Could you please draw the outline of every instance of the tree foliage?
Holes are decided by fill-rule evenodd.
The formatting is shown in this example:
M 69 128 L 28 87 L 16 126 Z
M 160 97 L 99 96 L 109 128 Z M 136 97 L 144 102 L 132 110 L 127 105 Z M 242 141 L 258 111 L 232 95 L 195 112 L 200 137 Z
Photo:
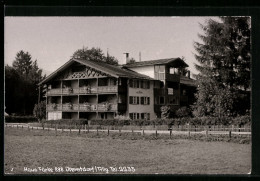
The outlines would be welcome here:
M 219 21 L 210 19 L 205 25 L 201 25 L 204 34 L 198 34 L 202 42 L 195 42 L 194 46 L 197 52 L 194 56 L 198 62 L 195 66 L 199 73 L 196 77 L 199 85 L 197 94 L 196 95 L 197 100 L 193 112 L 196 116 L 216 116 L 218 117 L 245 112 L 244 110 L 249 108 L 245 106 L 238 109 L 234 105 L 239 103 L 238 101 L 241 96 L 241 92 L 245 92 L 250 90 L 250 62 L 251 58 L 250 37 L 251 30 L 249 17 L 221 17 Z
M 36 103 L 33 110 L 33 114 L 37 119 L 38 117 L 39 122 L 41 122 L 43 118 L 44 120 L 46 117 L 46 101 L 42 101 L 37 104 Z
M 100 61 L 106 62 L 106 63 L 114 65 L 118 65 L 118 61 L 114 56 L 110 56 L 107 52 L 107 56 L 104 55 L 103 51 L 99 48 L 91 47 L 93 48 L 89 49 L 84 47 L 81 49 L 79 49 L 73 53 L 72 58 L 79 59 L 89 60 Z
M 45 76 L 42 75 L 42 70 L 38 67 L 37 60 L 33 61 L 31 55 L 27 52 L 22 50 L 17 53 L 14 61 L 13 62 L 12 66 L 6 65 L 5 68 L 5 104 L 7 113 L 13 113 L 23 115 L 32 115 L 34 106 L 38 99 L 38 84 Z

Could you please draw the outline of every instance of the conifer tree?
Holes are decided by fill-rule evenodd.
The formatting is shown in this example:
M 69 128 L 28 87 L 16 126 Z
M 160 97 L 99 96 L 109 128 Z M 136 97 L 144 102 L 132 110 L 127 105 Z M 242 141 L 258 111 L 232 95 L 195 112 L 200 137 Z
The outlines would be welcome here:
M 215 20 L 209 19 L 205 25 L 201 25 L 204 34 L 198 34 L 202 42 L 195 42 L 194 45 L 196 52 L 195 57 L 198 62 L 195 66 L 199 73 L 196 77 L 198 81 L 198 91 L 196 95 L 197 100 L 194 107 L 194 113 L 198 116 L 227 116 L 231 113 L 235 114 L 244 111 L 249 108 L 247 104 L 244 108 L 234 106 L 239 104 L 238 99 L 241 95 L 241 93 L 250 90 L 250 62 L 251 58 L 250 39 L 251 28 L 250 23 L 250 17 L 220 17 L 219 20 Z

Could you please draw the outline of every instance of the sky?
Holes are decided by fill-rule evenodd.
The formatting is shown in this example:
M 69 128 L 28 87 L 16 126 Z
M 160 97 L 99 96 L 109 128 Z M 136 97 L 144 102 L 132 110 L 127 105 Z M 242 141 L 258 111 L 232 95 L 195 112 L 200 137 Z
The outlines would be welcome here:
M 68 61 L 76 50 L 86 47 L 90 48 L 95 47 L 101 48 L 106 55 L 107 52 L 119 60 L 119 64 L 125 64 L 125 56 L 123 53 L 128 52 L 130 56 L 139 61 L 139 52 L 141 52 L 141 61 L 168 58 L 185 57 L 186 61 L 192 73 L 198 73 L 194 67 L 194 63 L 197 63 L 194 57 L 195 50 L 192 43 L 199 41 L 198 33 L 203 33 L 198 23 L 205 24 L 206 20 L 213 17 L 10 17 L 5 17 L 4 28 L 4 42 L 5 64 L 11 65 L 15 58 L 17 52 L 23 50 L 30 53 L 33 60 L 37 59 L 38 65 L 47 75 L 54 71 Z

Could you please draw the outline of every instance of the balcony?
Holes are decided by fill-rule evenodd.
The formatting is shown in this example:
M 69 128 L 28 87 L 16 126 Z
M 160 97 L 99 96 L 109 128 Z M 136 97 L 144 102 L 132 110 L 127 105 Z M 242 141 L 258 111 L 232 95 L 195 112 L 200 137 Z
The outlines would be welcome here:
M 104 112 L 113 112 L 117 111 L 118 107 L 117 104 L 107 103 L 105 104 L 48 104 L 47 107 L 47 111 L 56 111 L 73 112 L 77 111 L 82 112 L 97 112 L 95 111 Z
M 166 80 L 169 81 L 176 82 L 180 82 L 180 75 L 176 74 L 168 74 L 170 73 L 166 74 Z
M 47 95 L 65 95 L 82 94 L 86 94 L 107 93 L 117 93 L 118 91 L 118 87 L 116 86 L 99 86 L 97 87 L 85 87 L 75 88 L 71 88 L 59 89 L 61 88 L 52 89 L 48 90 Z

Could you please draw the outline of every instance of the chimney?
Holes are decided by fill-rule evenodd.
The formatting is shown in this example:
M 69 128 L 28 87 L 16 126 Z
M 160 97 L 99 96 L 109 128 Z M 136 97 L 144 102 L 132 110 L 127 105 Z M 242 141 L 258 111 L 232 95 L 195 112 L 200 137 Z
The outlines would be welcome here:
M 126 64 L 130 63 L 129 62 L 129 53 L 123 53 L 126 54 Z
M 188 78 L 190 78 L 190 71 L 186 72 L 188 73 Z

